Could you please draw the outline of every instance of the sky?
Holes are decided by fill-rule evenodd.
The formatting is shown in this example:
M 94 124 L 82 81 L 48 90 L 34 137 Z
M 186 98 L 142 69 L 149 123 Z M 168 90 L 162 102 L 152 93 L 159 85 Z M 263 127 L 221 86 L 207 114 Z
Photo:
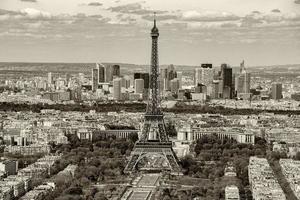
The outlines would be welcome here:
M 300 0 L 148 0 L 142 1 L 126 0 L 0 0 L 0 62 L 115 62 L 141 64 L 150 64 L 151 42 L 150 31 L 153 24 L 153 12 L 157 13 L 157 25 L 160 31 L 159 44 L 159 56 L 160 64 L 170 64 L 199 65 L 203 63 L 212 63 L 217 66 L 224 62 L 236 67 L 243 59 L 248 66 L 276 65 L 283 64 L 300 64 Z

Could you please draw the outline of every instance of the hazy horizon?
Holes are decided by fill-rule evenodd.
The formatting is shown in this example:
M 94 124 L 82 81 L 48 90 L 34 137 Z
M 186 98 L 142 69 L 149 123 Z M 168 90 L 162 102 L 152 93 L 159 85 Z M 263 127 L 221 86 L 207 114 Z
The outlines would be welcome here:
M 0 61 L 0 64 L 8 63 L 29 64 L 95 64 L 100 62 L 42 62 L 36 61 L 38 62 L 17 61 L 19 62 L 11 61 Z M 200 64 L 194 65 L 182 64 L 172 63 L 164 64 L 160 64 L 160 66 L 166 66 L 170 65 L 188 67 L 195 67 L 199 66 L 200 68 L 201 64 L 209 63 L 214 65 L 212 66 L 215 67 L 219 67 L 225 62 L 221 63 L 217 63 L 203 62 L 198 63 Z M 289 66 L 300 66 L 300 63 L 288 63 L 284 64 L 279 64 L 261 65 L 251 65 L 253 66 L 247 65 L 246 67 L 254 68 L 257 67 L 276 67 L 276 66 L 280 67 L 288 65 Z M 141 67 L 142 66 L 150 66 L 150 61 L 148 64 L 132 63 L 113 62 L 102 62 L 105 64 L 112 64 L 129 65 L 133 65 Z M 231 63 L 225 63 L 232 67 L 240 67 L 240 65 L 231 65 Z

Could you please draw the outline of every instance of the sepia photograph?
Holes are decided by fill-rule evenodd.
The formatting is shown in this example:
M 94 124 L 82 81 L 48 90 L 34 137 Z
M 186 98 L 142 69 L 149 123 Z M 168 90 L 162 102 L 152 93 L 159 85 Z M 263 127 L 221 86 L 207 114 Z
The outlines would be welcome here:
M 300 200 L 300 0 L 0 0 L 0 200 Z

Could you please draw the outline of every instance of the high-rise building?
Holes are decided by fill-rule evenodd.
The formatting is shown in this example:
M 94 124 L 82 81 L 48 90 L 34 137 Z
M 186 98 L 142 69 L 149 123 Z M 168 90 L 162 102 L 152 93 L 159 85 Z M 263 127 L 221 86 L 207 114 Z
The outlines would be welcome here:
M 144 81 L 144 87 L 145 89 L 149 89 L 149 82 L 150 78 L 149 73 L 134 73 L 134 80 L 137 79 L 143 79 Z
M 226 64 L 222 64 L 221 67 L 221 83 L 219 89 L 222 89 L 218 92 L 221 93 L 221 97 L 223 98 L 232 99 L 233 95 L 233 84 L 232 77 L 232 68 Z
M 177 78 L 179 82 L 179 89 L 182 89 L 182 71 L 177 71 Z
M 140 94 L 142 94 L 144 90 L 144 79 L 135 79 L 135 93 Z
M 213 81 L 214 75 L 214 69 L 212 68 L 212 64 L 201 64 L 201 68 L 196 68 L 195 71 L 195 75 L 194 82 L 196 87 L 198 84 L 202 84 L 206 86 L 207 87 L 211 86 Z
M 126 76 L 125 75 L 122 79 L 122 87 L 128 89 L 130 86 L 130 77 Z
M 48 75 L 48 84 L 53 84 L 53 81 L 52 72 L 49 72 Z
M 120 66 L 118 65 L 112 65 L 111 69 L 112 67 L 111 71 L 112 75 L 112 78 L 116 77 L 120 77 Z
M 212 89 L 210 96 L 211 99 L 215 99 L 219 97 L 218 95 L 219 93 L 219 82 L 221 81 L 217 80 L 213 80 Z
M 237 95 L 238 98 L 241 98 L 247 94 L 250 94 L 250 87 L 251 75 L 250 73 L 246 71 L 246 69 L 244 65 L 244 60 L 240 65 L 240 74 L 238 74 L 235 78 L 235 91 Z M 250 95 L 247 96 L 250 97 Z
M 117 78 L 113 79 L 113 96 L 114 100 L 118 100 L 117 101 L 121 100 L 121 78 Z
M 99 83 L 98 79 L 99 75 L 98 77 L 98 69 L 97 68 L 93 68 L 92 71 L 92 91 L 95 92 L 97 90 L 98 86 L 98 81 Z
M 160 71 L 160 86 L 163 91 L 170 91 L 171 89 L 170 81 L 176 78 L 177 78 L 177 73 L 173 64 L 172 64 L 167 67 L 168 68 L 162 69 Z
M 105 81 L 105 66 L 101 63 L 96 63 L 96 67 L 98 70 L 98 83 L 104 83 Z
M 171 90 L 172 93 L 176 93 L 177 95 L 179 88 L 179 81 L 176 77 L 174 80 L 173 78 L 170 82 L 170 86 Z
M 282 97 L 282 84 L 280 83 L 273 83 L 272 85 L 272 89 L 271 93 L 272 95 L 272 99 L 277 100 L 282 99 L 283 95 Z
M 202 74 L 202 69 L 200 68 L 195 68 L 194 71 L 194 86 L 197 86 L 199 82 L 200 84 L 202 81 L 201 82 Z
M 114 78 L 120 77 L 120 66 L 118 65 L 106 65 L 105 68 L 105 82 L 108 82 L 106 83 L 113 81 Z

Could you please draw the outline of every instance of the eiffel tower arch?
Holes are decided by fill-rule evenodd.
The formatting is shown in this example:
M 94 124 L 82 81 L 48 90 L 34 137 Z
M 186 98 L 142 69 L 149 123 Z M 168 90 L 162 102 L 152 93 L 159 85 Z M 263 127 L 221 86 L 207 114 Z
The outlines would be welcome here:
M 130 158 L 124 170 L 125 173 L 131 173 L 136 171 L 145 170 L 156 170 L 169 171 L 173 173 L 181 173 L 181 169 L 178 164 L 178 160 L 172 148 L 172 142 L 168 138 L 164 121 L 164 116 L 161 110 L 160 104 L 159 89 L 159 76 L 158 53 L 158 42 L 159 32 L 156 26 L 156 20 L 154 17 L 154 25 L 151 31 L 152 45 L 151 59 L 150 78 L 150 93 L 147 105 L 147 109 L 144 117 L 144 121 L 141 133 L 140 139 L 136 142 L 133 150 L 131 153 Z M 143 165 L 142 167 L 139 165 Z

